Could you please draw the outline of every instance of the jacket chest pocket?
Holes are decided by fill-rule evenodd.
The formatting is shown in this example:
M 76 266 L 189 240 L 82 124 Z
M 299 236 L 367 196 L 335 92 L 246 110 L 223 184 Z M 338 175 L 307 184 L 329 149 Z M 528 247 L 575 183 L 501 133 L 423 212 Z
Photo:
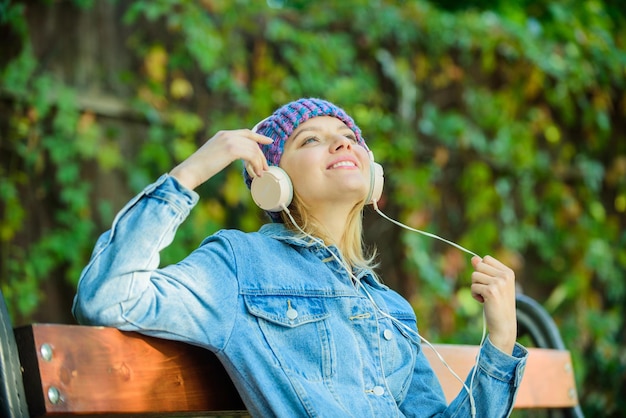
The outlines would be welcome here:
M 244 295 L 244 300 L 249 313 L 255 317 L 269 348 L 284 370 L 289 373 L 293 373 L 308 380 L 317 381 L 329 378 L 334 374 L 335 368 L 334 362 L 335 356 L 332 335 L 328 322 L 330 316 L 324 302 L 324 298 L 281 295 Z

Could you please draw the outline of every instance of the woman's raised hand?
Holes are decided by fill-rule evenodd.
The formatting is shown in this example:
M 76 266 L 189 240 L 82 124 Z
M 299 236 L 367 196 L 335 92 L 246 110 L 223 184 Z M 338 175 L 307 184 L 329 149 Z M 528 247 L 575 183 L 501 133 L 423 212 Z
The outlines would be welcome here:
M 471 289 L 473 298 L 484 304 L 484 310 L 491 343 L 503 351 L 511 355 L 517 336 L 517 327 L 515 293 L 515 276 L 514 271 L 490 255 L 482 258 L 475 256 L 471 259 L 475 270 L 471 275 L 472 282 Z
M 268 169 L 268 164 L 258 144 L 272 144 L 272 139 L 262 135 L 255 133 L 248 129 L 219 131 L 190 156 L 170 171 L 170 175 L 174 177 L 184 186 L 190 189 L 194 189 L 202 184 L 236 160 L 241 159 L 258 176 Z

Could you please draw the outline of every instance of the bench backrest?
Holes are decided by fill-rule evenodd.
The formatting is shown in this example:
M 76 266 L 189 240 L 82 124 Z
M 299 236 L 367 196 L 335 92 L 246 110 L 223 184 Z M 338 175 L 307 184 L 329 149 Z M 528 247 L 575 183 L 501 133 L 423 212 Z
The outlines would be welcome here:
M 112 328 L 46 324 L 36 324 L 16 329 L 15 333 L 22 367 L 28 407 L 31 417 L 64 414 L 123 414 L 156 413 L 160 416 L 190 414 L 245 414 L 245 407 L 227 374 L 213 353 L 201 348 L 177 342 L 153 338 L 130 332 L 123 332 Z M 570 408 L 578 404 L 570 354 L 567 350 L 532 348 L 517 399 L 516 408 Z M 464 378 L 474 364 L 478 346 L 436 345 L 437 349 L 456 373 Z M 442 384 L 447 397 L 450 401 L 462 387 L 430 349 L 424 349 Z

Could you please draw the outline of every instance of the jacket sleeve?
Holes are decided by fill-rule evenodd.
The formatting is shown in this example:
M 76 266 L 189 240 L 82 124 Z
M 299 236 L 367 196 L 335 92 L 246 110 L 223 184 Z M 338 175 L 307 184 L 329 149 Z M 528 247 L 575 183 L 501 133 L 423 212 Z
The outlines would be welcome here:
M 512 411 L 518 387 L 521 382 L 527 358 L 529 353 L 523 346 L 516 344 L 513 354 L 509 355 L 497 349 L 487 338 L 481 348 L 473 383 L 474 368 L 470 372 L 465 381 L 465 386 L 453 401 L 447 405 L 439 382 L 423 353 L 419 352 L 410 389 L 400 408 L 407 417 L 468 417 L 493 418 L 508 417 Z M 470 386 L 476 413 L 472 415 L 472 405 L 468 391 Z
M 101 235 L 96 244 L 90 260 L 80 277 L 72 311 L 78 322 L 82 324 L 108 326 L 145 333 L 149 335 L 184 341 L 215 350 L 220 350 L 230 334 L 236 315 L 236 303 L 237 297 L 236 266 L 231 248 L 227 241 L 219 238 L 209 240 L 179 263 L 159 269 L 160 251 L 171 243 L 178 228 L 198 201 L 197 193 L 183 187 L 172 177 L 165 174 L 155 183 L 147 187 L 127 204 L 117 215 L 110 230 Z

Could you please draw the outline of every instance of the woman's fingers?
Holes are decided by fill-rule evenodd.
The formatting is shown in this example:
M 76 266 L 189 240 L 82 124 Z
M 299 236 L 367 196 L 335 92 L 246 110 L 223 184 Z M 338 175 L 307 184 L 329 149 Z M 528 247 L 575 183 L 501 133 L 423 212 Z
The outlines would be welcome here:
M 490 256 L 487 256 L 482 259 L 475 257 L 471 260 L 475 270 L 472 274 L 472 284 L 476 284 L 478 289 L 483 289 L 491 287 L 496 289 L 507 288 L 514 284 L 514 271 L 496 259 Z
M 260 176 L 269 168 L 268 163 L 259 145 L 265 145 L 270 144 L 274 141 L 271 138 L 261 135 L 247 129 L 245 130 L 237 131 L 238 134 L 245 138 L 252 140 L 251 142 L 247 143 L 241 148 L 237 148 L 242 144 L 236 143 L 236 151 L 233 156 L 233 161 L 236 159 L 242 159 L 249 175 L 253 178 L 257 176 Z
M 172 170 L 170 174 L 176 177 L 182 184 L 191 189 L 195 188 L 222 170 L 236 160 L 242 159 L 245 164 L 250 166 L 250 170 L 257 175 L 262 175 L 263 171 L 268 170 L 268 164 L 259 145 L 271 144 L 273 139 L 255 133 L 248 129 L 240 129 L 238 130 L 226 130 L 220 131 L 207 141 L 190 156 Z

